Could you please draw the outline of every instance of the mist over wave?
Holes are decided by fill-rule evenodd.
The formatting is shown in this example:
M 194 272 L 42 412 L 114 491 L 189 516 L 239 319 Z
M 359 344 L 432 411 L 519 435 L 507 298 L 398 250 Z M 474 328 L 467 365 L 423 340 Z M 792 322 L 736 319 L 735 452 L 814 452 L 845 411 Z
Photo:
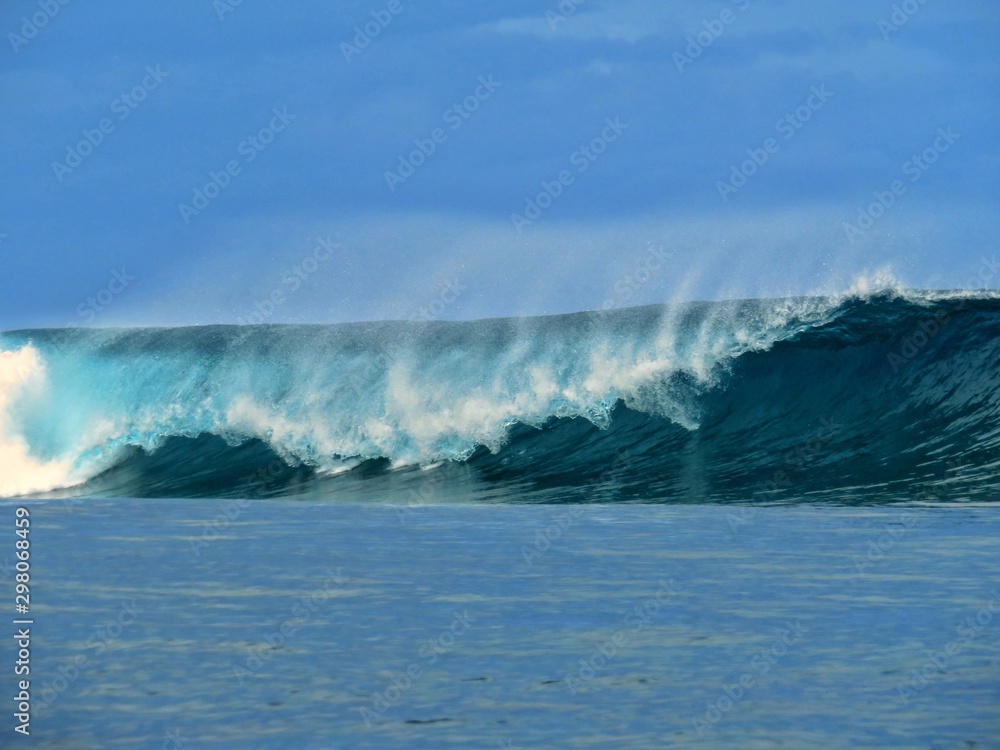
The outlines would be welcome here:
M 0 496 L 34 495 L 238 497 L 331 495 L 428 501 L 446 497 L 451 487 L 473 486 L 485 497 L 496 487 L 516 487 L 525 499 L 584 501 L 839 500 L 871 503 L 925 496 L 954 500 L 997 500 L 1000 471 L 1000 296 L 987 293 L 926 293 L 881 290 L 838 297 L 691 303 L 542 317 L 453 322 L 391 322 L 333 325 L 212 326 L 185 328 L 24 330 L 0 334 Z

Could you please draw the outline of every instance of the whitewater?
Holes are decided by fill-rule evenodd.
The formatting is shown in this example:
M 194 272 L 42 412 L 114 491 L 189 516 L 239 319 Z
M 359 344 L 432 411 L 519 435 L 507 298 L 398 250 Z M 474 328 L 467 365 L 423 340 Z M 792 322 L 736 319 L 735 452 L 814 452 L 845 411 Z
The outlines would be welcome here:
M 837 296 L 670 304 L 552 316 L 453 322 L 379 322 L 346 324 L 23 330 L 0 333 L 0 496 L 265 496 L 325 492 L 390 475 L 426 482 L 427 471 L 473 478 L 481 485 L 516 481 L 528 498 L 568 500 L 607 499 L 606 485 L 613 480 L 616 500 L 684 501 L 815 499 L 913 499 L 915 486 L 948 499 L 992 498 L 999 487 L 1000 294 L 880 289 Z M 268 466 L 267 482 L 255 481 Z

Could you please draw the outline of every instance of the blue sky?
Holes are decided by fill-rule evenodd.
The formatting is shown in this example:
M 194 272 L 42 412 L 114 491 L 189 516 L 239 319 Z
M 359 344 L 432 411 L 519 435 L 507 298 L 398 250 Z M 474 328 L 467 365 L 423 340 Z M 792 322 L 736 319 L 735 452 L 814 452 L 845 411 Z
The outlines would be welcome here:
M 6 115 L 0 224 L 0 329 L 49 325 L 185 324 L 242 321 L 315 322 L 421 317 L 461 318 L 548 313 L 684 299 L 838 291 L 886 266 L 907 285 L 937 288 L 963 287 L 998 250 L 1000 7 L 989 0 L 958 2 L 655 2 L 644 0 L 562 2 L 294 2 L 186 0 L 119 4 L 16 0 L 0 10 L 0 90 Z

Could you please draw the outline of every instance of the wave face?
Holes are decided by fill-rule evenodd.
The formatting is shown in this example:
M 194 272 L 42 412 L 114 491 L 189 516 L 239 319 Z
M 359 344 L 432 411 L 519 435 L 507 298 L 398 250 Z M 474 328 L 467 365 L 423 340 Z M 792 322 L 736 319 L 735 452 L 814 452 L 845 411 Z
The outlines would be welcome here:
M 865 296 L 695 303 L 545 317 L 461 322 L 390 322 L 321 326 L 213 326 L 185 328 L 25 330 L 0 334 L 0 496 L 256 497 L 337 495 L 410 502 L 443 501 L 473 489 L 482 498 L 566 501 L 796 501 L 881 502 L 928 497 L 958 501 L 1000 499 L 1000 296 L 989 294 L 879 292 Z

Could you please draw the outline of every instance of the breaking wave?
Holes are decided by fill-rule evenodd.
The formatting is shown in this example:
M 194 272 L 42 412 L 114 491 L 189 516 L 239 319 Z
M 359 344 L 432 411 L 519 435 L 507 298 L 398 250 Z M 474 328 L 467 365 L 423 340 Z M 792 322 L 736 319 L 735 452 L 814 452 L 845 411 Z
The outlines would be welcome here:
M 0 496 L 236 497 L 334 495 L 371 498 L 443 498 L 454 487 L 474 487 L 486 497 L 588 501 L 636 500 L 686 502 L 743 500 L 884 502 L 924 494 L 955 500 L 1000 498 L 1000 296 L 988 293 L 932 293 L 882 289 L 843 296 L 678 304 L 543 317 L 453 322 L 390 322 L 332 325 L 211 326 L 184 328 L 22 330 L 0 334 Z

